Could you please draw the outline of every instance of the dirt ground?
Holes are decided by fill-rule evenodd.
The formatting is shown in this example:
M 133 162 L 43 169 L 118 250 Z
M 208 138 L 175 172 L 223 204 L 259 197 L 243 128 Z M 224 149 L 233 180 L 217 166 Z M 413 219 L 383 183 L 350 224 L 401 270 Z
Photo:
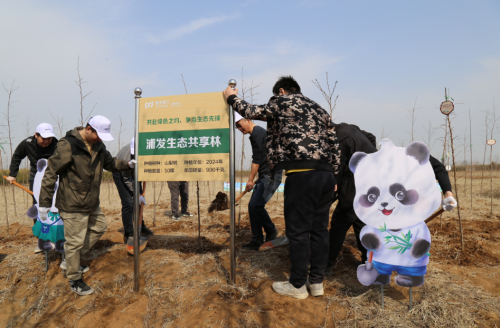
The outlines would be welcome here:
M 464 196 L 464 179 L 459 179 L 459 192 L 464 234 L 464 250 L 461 249 L 458 215 L 456 210 L 432 221 L 429 225 L 432 236 L 431 258 L 424 287 L 413 289 L 413 310 L 409 311 L 409 289 L 397 286 L 393 281 L 384 289 L 385 307 L 380 306 L 381 287 L 364 287 L 357 281 L 354 261 L 360 259 L 352 229 L 348 234 L 344 248 L 335 267 L 335 274 L 325 279 L 325 296 L 298 300 L 277 295 L 271 288 L 272 281 L 286 280 L 289 274 L 288 247 L 259 252 L 241 250 L 241 245 L 251 237 L 247 211 L 248 195 L 242 199 L 240 221 L 238 205 L 236 222 L 241 221 L 236 235 L 237 284 L 229 285 L 229 211 L 208 214 L 207 209 L 216 192 L 222 190 L 222 182 L 200 183 L 201 240 L 198 239 L 196 183 L 190 183 L 190 212 L 196 216 L 176 223 L 164 214 L 170 211 L 170 196 L 166 183 L 148 183 L 146 221 L 155 233 L 140 257 L 140 292 L 133 292 L 133 257 L 127 254 L 123 243 L 120 200 L 113 183 L 104 183 L 101 189 L 101 206 L 107 217 L 108 231 L 90 252 L 83 257 L 82 263 L 90 265 L 90 271 L 84 275 L 84 280 L 96 290 L 94 294 L 82 297 L 70 292 L 68 282 L 60 268 L 61 256 L 55 252 L 49 254 L 50 268 L 46 274 L 43 254 L 34 254 L 36 241 L 31 232 L 32 221 L 24 215 L 29 205 L 22 191 L 16 190 L 17 217 L 14 212 L 12 203 L 8 203 L 10 230 L 7 236 L 2 192 L 0 206 L 0 327 L 280 327 L 500 327 L 500 198 L 493 199 L 494 216 L 490 218 L 490 199 L 480 195 L 480 174 L 474 178 L 472 209 L 469 189 Z M 283 194 L 276 194 L 266 207 L 280 231 L 284 233 Z M 494 182 L 494 196 L 500 189 L 500 172 L 496 172 Z M 8 202 L 12 202 L 12 187 L 6 187 Z M 489 181 L 484 181 L 483 193 L 490 188 Z M 158 200 L 154 209 L 153 196 Z

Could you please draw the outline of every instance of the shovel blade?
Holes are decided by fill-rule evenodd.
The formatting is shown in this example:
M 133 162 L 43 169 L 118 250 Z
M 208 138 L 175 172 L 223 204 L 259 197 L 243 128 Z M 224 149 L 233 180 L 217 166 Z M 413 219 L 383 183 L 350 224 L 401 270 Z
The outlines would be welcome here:
M 133 237 L 129 237 L 127 241 L 126 249 L 129 254 L 133 255 L 134 253 L 134 239 Z M 147 237 L 143 237 L 141 236 L 139 243 L 139 252 L 142 252 L 145 248 L 147 244 L 148 239 Z
M 284 246 L 289 244 L 287 237 L 282 237 L 284 238 L 277 238 L 271 241 L 269 241 L 265 243 L 260 246 L 259 251 L 261 251 L 273 248 Z
M 373 284 L 378 276 L 378 272 L 376 268 L 372 267 L 371 271 L 367 269 L 365 264 L 363 264 L 357 267 L 357 277 L 360 283 L 365 286 L 369 286 Z

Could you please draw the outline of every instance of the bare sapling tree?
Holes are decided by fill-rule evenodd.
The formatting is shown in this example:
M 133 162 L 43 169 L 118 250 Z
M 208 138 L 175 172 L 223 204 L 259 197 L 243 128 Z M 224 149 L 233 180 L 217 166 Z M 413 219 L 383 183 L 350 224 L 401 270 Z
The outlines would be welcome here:
M 427 126 L 423 125 L 424 130 L 426 131 L 427 137 L 422 136 L 422 139 L 425 140 L 429 148 L 429 150 L 432 150 L 433 147 L 436 141 L 436 140 L 434 137 L 436 133 L 438 128 L 434 127 L 430 119 Z
M 487 146 L 487 142 L 489 134 L 489 126 L 490 120 L 489 122 L 490 116 L 489 118 L 490 114 L 489 111 L 484 111 L 485 113 L 485 124 L 484 137 L 485 137 L 484 144 L 484 151 L 483 164 L 481 169 L 482 173 L 481 178 L 481 182 L 480 195 L 482 195 L 483 186 L 485 162 L 486 160 Z
M 464 133 L 463 145 L 464 159 L 463 163 L 464 169 L 464 180 L 465 178 L 464 185 L 464 195 L 466 198 L 467 184 L 467 164 L 466 159 L 467 147 L 466 143 L 467 137 L 467 127 Z
M 404 137 L 403 139 L 399 138 L 398 137 L 398 142 L 400 146 L 400 147 L 404 147 L 405 141 Z
M 153 216 L 153 227 L 156 227 L 156 204 L 159 203 L 160 197 L 161 199 L 161 194 L 164 186 L 164 182 L 161 182 L 158 198 L 156 198 L 156 182 L 153 183 L 153 187 L 154 193 L 153 198 L 154 208 L 153 206 L 154 211 Z
M 493 219 L 493 164 L 492 151 L 493 145 L 490 145 L 490 191 L 491 207 L 490 218 Z M 499 119 L 500 121 L 500 117 L 496 118 L 496 112 L 494 98 L 493 100 L 493 109 L 491 117 L 492 118 L 491 123 L 490 135 L 490 139 L 493 139 L 494 132 L 498 122 Z
M 75 82 L 79 88 L 80 98 L 80 120 L 79 122 L 82 127 L 85 125 L 84 122 L 87 122 L 91 115 L 97 104 L 98 103 L 94 104 L 94 105 L 92 109 L 89 113 L 84 120 L 84 106 L 83 104 L 84 100 L 94 91 L 91 91 L 85 94 L 83 91 L 83 84 L 88 82 L 81 77 L 81 76 L 79 68 L 79 57 L 78 55 L 77 64 L 78 81 L 75 81 Z
M 249 85 L 244 79 L 244 67 L 242 67 L 241 84 L 240 97 L 244 100 L 249 97 L 249 103 L 254 104 L 255 99 L 253 98 L 260 93 L 255 92 L 255 89 L 259 87 L 261 84 L 254 85 L 254 80 L 251 81 Z M 242 138 L 240 170 L 240 193 L 244 191 L 242 185 L 243 187 L 243 174 L 244 160 L 246 159 L 245 152 L 245 136 L 246 135 L 242 134 Z M 241 216 L 242 206 L 239 207 L 238 222 L 238 229 L 240 228 Z
M 59 117 L 59 115 L 54 116 L 49 109 L 49 112 L 52 118 L 55 122 L 58 130 L 59 132 L 59 138 L 62 138 L 64 135 L 65 126 L 69 124 L 69 122 L 65 123 L 64 122 L 64 117 Z
M 4 201 L 5 206 L 4 207 L 6 224 L 7 226 L 7 234 L 9 237 L 9 229 L 8 210 L 7 201 L 6 190 L 6 186 L 7 182 L 3 179 L 3 175 L 2 173 L 2 177 L 0 177 L 1 184 L 2 186 L 2 190 Z M 3 154 L 6 154 L 6 152 L 2 145 L 7 143 L 5 142 L 1 142 L 1 139 L 4 139 L 0 137 L 0 171 L 3 173 L 4 166 L 3 163 Z
M 418 97 L 416 97 L 414 105 L 412 109 L 407 109 L 407 119 L 410 121 L 411 125 L 411 131 L 407 131 L 407 132 L 410 136 L 411 140 L 410 143 L 414 142 L 415 128 L 415 124 L 417 119 L 416 112 L 416 111 L 421 108 L 416 108 L 417 98 Z
M 35 120 L 30 120 L 29 114 L 26 118 L 25 122 L 23 124 L 26 130 L 25 135 L 25 137 L 29 137 L 32 133 L 32 124 Z M 28 160 L 25 160 L 25 167 L 27 174 L 25 177 L 24 182 L 27 188 L 29 188 L 29 176 L 30 178 L 29 171 L 29 165 Z M 25 202 L 25 206 L 26 208 L 29 201 L 29 194 L 25 192 L 25 197 L 23 197 L 23 198 Z
M 197 203 L 198 221 L 198 242 L 201 242 L 201 225 L 200 210 L 200 206 L 199 187 L 199 181 L 196 181 L 197 193 Z M 181 76 L 185 91 L 185 95 L 186 94 L 188 93 L 185 82 L 182 73 Z
M 118 131 L 118 151 L 120 151 L 122 147 L 122 140 L 121 136 L 123 132 L 127 130 L 128 129 L 124 129 L 124 125 L 125 127 L 126 123 L 124 123 L 120 115 L 119 117 L 120 123 Z
M 442 128 L 445 132 L 443 143 L 443 149 L 442 162 L 444 166 L 445 164 L 445 160 L 447 152 L 446 153 L 447 145 L 447 138 L 448 132 L 447 117 L 445 117 L 445 124 L 444 124 L 441 126 Z
M 333 120 L 333 113 L 335 109 L 336 105 L 336 102 L 339 96 L 337 95 L 334 99 L 333 97 L 338 81 L 335 81 L 335 82 L 332 88 L 330 85 L 328 72 L 326 72 L 326 81 L 327 89 L 323 89 L 321 85 L 317 79 L 313 80 L 312 81 L 313 84 L 319 89 L 323 96 L 329 107 L 328 109 L 330 114 L 331 119 Z
M 5 123 L 4 127 L 7 131 L 10 149 L 10 156 L 12 162 L 13 152 L 13 144 L 12 139 L 13 141 L 12 130 L 12 118 L 17 115 L 11 115 L 11 110 L 15 102 L 18 102 L 12 100 L 12 95 L 19 87 L 14 86 L 15 81 L 14 79 L 12 83 L 8 90 L 3 84 L 2 84 L 8 96 L 8 100 L 6 113 L 4 113 Z M 17 218 L 17 208 L 15 196 L 15 188 L 12 188 L 12 192 L 14 209 L 14 213 Z
M 450 114 L 447 115 L 447 119 L 449 128 L 450 138 L 452 156 L 453 164 L 454 176 L 454 180 L 455 198 L 457 202 L 457 209 L 459 221 L 460 234 L 461 238 L 461 246 L 462 252 L 464 249 L 463 230 L 461 217 L 460 210 L 459 195 L 457 187 L 456 165 L 455 160 L 454 143 L 453 130 L 451 125 Z M 445 99 L 449 98 L 445 87 Z
M 472 193 L 473 187 L 473 168 L 472 149 L 473 145 L 472 144 L 472 123 L 470 109 L 469 110 L 469 124 L 470 122 L 469 130 L 469 134 L 470 154 L 470 182 L 471 180 L 470 186 L 470 190 L 471 206 L 470 209 L 472 214 L 473 208 L 473 191 Z

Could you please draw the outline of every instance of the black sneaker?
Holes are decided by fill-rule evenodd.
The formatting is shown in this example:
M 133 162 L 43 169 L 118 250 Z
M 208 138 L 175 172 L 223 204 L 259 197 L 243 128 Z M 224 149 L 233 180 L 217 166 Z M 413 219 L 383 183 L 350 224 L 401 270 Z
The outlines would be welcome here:
M 94 292 L 93 288 L 92 288 L 86 284 L 83 280 L 84 279 L 80 279 L 75 281 L 71 280 L 70 279 L 70 284 L 71 290 L 79 295 L 83 296 L 91 294 Z
M 260 247 L 263 243 L 263 241 L 259 241 L 252 239 L 250 242 L 242 246 L 242 249 L 249 250 L 253 250 L 258 251 Z
M 181 217 L 177 215 L 172 215 L 171 219 L 174 221 L 182 221 Z
M 184 212 L 186 213 L 181 213 L 181 217 L 192 217 L 195 215 L 188 213 L 190 212 Z
M 275 239 L 276 239 L 277 236 L 279 232 L 277 228 L 274 228 L 274 231 L 270 233 L 266 234 L 265 242 L 271 241 Z
M 150 236 L 154 235 L 154 232 L 145 226 L 142 226 L 141 231 L 141 235 L 146 236 Z

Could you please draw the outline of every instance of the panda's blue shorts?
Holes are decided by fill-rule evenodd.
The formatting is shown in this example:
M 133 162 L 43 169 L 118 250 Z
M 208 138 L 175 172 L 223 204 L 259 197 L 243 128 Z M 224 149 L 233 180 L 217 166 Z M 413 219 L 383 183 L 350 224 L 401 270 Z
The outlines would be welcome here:
M 382 263 L 373 261 L 373 265 L 377 270 L 380 275 L 391 275 L 393 271 L 395 271 L 400 274 L 410 276 L 422 276 L 426 274 L 427 270 L 426 271 L 427 266 L 410 267 L 404 266 L 399 266 Z

